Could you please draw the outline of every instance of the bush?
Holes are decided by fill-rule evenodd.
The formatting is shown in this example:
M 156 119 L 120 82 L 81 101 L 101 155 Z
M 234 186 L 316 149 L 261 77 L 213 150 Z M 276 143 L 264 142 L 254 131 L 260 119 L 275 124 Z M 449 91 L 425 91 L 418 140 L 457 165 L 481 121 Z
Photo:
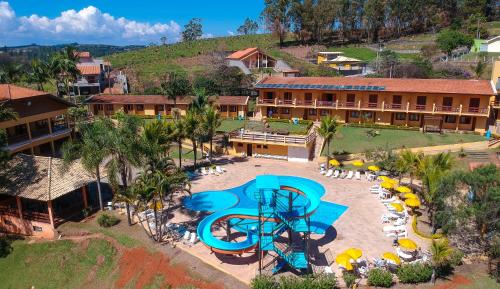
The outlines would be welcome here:
M 344 271 L 343 275 L 343 279 L 345 283 L 348 288 L 352 288 L 356 281 L 356 275 L 355 275 L 352 273 L 345 271 Z
M 111 216 L 107 214 L 102 214 L 97 220 L 99 226 L 104 227 L 110 227 L 115 225 L 119 223 L 119 219 L 113 216 Z
M 397 269 L 397 273 L 396 273 L 401 283 L 408 283 L 413 284 L 427 282 L 431 279 L 432 273 L 432 267 L 428 264 L 420 264 L 407 264 L 403 265 Z
M 272 276 L 264 275 L 258 275 L 252 279 L 250 284 L 250 288 L 255 289 L 276 289 L 278 288 L 278 284 Z
M 368 272 L 368 285 L 372 286 L 383 287 L 387 288 L 392 286 L 393 282 L 393 277 L 391 273 L 385 270 L 377 268 L 373 269 Z

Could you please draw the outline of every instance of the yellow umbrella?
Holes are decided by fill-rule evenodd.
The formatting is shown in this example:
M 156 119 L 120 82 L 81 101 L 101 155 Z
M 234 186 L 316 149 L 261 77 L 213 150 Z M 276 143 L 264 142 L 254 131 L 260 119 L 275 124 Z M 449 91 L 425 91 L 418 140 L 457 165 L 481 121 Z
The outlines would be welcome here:
M 407 193 L 402 196 L 406 199 L 418 199 L 418 196 L 416 194 L 412 193 Z
M 394 183 L 393 183 L 389 181 L 383 181 L 381 184 L 382 187 L 386 189 L 393 189 L 394 187 Z
M 162 210 L 162 206 L 161 202 L 157 202 L 156 205 L 156 210 Z M 149 206 L 150 209 L 155 209 L 154 204 L 155 203 L 151 203 Z
M 402 212 L 404 209 L 403 205 L 399 203 L 390 203 L 391 206 L 398 212 Z
M 383 181 L 391 180 L 390 179 L 390 178 L 386 176 L 380 176 L 377 178 Z
M 390 263 L 392 263 L 396 265 L 400 265 L 401 263 L 401 259 L 396 254 L 389 252 L 387 252 L 382 255 L 382 258 L 386 260 Z
M 336 159 L 331 159 L 329 162 L 330 165 L 336 167 L 340 166 L 339 160 L 338 162 Z
M 377 166 L 373 165 L 369 166 L 368 165 L 368 170 L 373 171 L 378 171 L 381 169 Z
M 399 239 L 398 242 L 399 246 L 404 249 L 409 251 L 413 251 L 417 249 L 418 247 L 416 243 L 412 240 L 407 238 L 401 238 L 403 239 Z
M 419 207 L 421 204 L 419 199 L 417 198 L 410 198 L 405 200 L 405 204 L 410 207 Z
M 362 160 L 356 160 L 352 162 L 352 166 L 353 165 L 357 167 L 360 167 L 364 165 L 362 164 L 364 164 Z
M 362 255 L 362 250 L 357 248 L 350 248 L 345 251 L 342 253 L 349 255 L 352 259 L 356 260 L 359 259 Z
M 352 258 L 352 257 L 344 253 L 342 253 L 336 257 L 335 262 L 341 267 L 349 271 L 353 270 L 353 267 L 350 261 Z
M 410 188 L 406 186 L 399 186 L 396 188 L 396 192 L 397 191 L 401 193 L 411 193 L 411 188 Z

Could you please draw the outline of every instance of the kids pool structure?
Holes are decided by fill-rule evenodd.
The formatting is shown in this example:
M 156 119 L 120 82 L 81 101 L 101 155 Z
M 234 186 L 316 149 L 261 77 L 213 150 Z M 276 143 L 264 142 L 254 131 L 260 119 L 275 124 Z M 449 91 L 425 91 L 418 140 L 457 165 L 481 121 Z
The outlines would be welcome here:
M 190 197 L 184 199 L 184 207 L 196 211 L 214 212 L 201 220 L 196 230 L 200 240 L 214 252 L 222 254 L 241 254 L 254 251 L 259 253 L 259 271 L 273 263 L 273 273 L 277 272 L 287 264 L 296 269 L 302 270 L 309 268 L 308 243 L 311 233 L 324 234 L 334 221 L 347 210 L 346 206 L 321 201 L 321 197 L 326 193 L 324 187 L 318 183 L 309 179 L 293 176 L 260 175 L 253 180 L 241 186 L 221 191 L 207 191 L 194 194 Z M 215 237 L 212 229 L 215 224 L 226 226 L 227 235 L 225 240 Z M 263 264 L 263 252 L 274 252 L 277 256 L 268 264 Z M 231 228 L 245 236 L 243 240 L 235 241 L 230 240 Z M 288 239 L 284 243 L 282 235 L 288 231 Z

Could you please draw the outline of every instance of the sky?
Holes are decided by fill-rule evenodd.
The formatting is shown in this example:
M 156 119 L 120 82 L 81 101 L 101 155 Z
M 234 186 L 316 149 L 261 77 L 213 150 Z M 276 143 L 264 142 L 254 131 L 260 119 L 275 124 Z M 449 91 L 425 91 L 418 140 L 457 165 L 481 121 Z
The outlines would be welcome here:
M 203 26 L 203 37 L 211 37 L 233 35 L 246 18 L 257 20 L 264 5 L 262 0 L 139 0 L 39 0 L 0 0 L 0 46 L 10 46 L 30 44 L 34 43 L 47 45 L 76 42 L 87 44 L 110 44 L 119 45 L 159 43 L 162 36 L 166 36 L 169 42 L 179 41 L 183 26 L 192 18 L 201 18 Z

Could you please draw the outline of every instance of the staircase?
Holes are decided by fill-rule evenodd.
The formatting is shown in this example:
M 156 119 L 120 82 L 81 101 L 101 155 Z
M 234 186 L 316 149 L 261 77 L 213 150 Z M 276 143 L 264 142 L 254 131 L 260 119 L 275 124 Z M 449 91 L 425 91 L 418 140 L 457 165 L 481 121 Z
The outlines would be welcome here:
M 488 143 L 488 148 L 492 148 L 499 147 L 500 145 L 500 138 L 491 138 Z

